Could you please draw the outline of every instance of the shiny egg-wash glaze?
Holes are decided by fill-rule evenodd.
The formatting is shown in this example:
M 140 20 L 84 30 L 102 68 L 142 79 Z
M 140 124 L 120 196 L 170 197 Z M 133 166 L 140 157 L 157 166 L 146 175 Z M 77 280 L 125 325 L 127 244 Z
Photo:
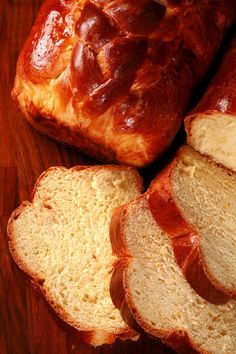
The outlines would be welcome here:
M 222 64 L 212 82 L 206 92 L 197 106 L 191 114 L 187 117 L 186 122 L 186 126 L 188 134 L 191 134 L 191 120 L 195 118 L 201 114 L 210 114 L 214 112 L 227 113 L 236 115 L 236 52 L 236 35 L 231 44 L 229 49 L 225 55 Z
M 36 128 L 58 140 L 77 147 L 96 158 L 142 166 L 149 164 L 169 146 L 181 124 L 192 89 L 204 74 L 219 46 L 223 35 L 235 16 L 234 0 L 200 1 L 168 1 L 162 2 L 147 0 L 116 0 L 112 1 L 96 0 L 85 1 L 65 0 L 47 0 L 41 8 L 38 18 L 20 55 L 13 94 L 15 100 L 28 119 Z

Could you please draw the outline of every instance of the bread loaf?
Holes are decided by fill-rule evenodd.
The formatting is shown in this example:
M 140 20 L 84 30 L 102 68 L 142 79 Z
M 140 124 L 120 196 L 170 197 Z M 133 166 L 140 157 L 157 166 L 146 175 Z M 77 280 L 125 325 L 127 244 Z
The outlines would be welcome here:
M 114 252 L 121 258 L 117 266 L 112 279 L 111 292 L 114 304 L 122 310 L 123 318 L 128 318 L 132 315 L 136 322 L 150 335 L 160 338 L 180 354 L 234 354 L 236 346 L 236 302 L 231 300 L 224 304 L 218 305 L 207 302 L 194 291 L 186 279 L 176 261 L 170 236 L 159 227 L 150 210 L 147 193 L 117 211 L 113 216 L 110 229 Z
M 236 36 L 225 56 L 220 68 L 202 99 L 195 109 L 187 118 L 185 122 L 188 138 L 188 143 L 194 147 L 197 151 L 210 157 L 216 162 L 221 164 L 230 169 L 236 172 Z
M 138 335 L 122 319 L 118 310 L 114 307 L 110 298 L 109 289 L 111 274 L 115 257 L 112 253 L 109 236 L 109 224 L 112 212 L 117 207 L 129 201 L 140 194 L 142 189 L 142 182 L 137 172 L 127 167 L 99 166 L 97 167 L 78 167 L 68 170 L 61 167 L 48 169 L 39 179 L 36 184 L 33 195 L 33 202 L 24 202 L 11 216 L 8 226 L 9 244 L 12 255 L 18 265 L 32 280 L 39 287 L 46 299 L 62 319 L 79 331 L 82 339 L 88 343 L 95 346 L 114 342 L 116 338 L 126 339 L 130 338 L 137 339 Z
M 171 143 L 182 122 L 189 98 L 193 88 L 206 71 L 220 44 L 224 32 L 235 16 L 235 0 L 164 1 L 144 0 L 115 0 L 111 1 L 99 0 L 46 0 L 40 11 L 38 18 L 22 50 L 18 61 L 15 83 L 12 94 L 17 104 L 24 113 L 29 122 L 42 132 L 65 143 L 72 145 L 97 158 L 138 166 L 147 165 L 160 155 Z

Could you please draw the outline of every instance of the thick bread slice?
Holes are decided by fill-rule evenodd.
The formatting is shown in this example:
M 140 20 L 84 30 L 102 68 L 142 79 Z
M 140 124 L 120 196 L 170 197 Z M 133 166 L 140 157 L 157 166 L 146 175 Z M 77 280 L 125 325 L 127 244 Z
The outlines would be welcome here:
M 236 36 L 227 53 L 219 70 L 202 99 L 192 114 L 187 117 L 185 124 L 188 137 L 188 142 L 193 148 L 201 153 L 209 156 L 215 161 L 236 172 Z
M 154 181 L 149 190 L 149 202 L 153 215 L 157 222 L 170 236 L 177 261 L 189 282 L 196 291 L 207 300 L 216 303 L 221 303 L 227 300 L 227 296 L 236 296 L 236 176 L 228 174 L 224 169 L 216 165 L 187 146 L 181 149 L 174 160 Z
M 109 225 L 111 216 L 114 209 L 138 196 L 142 189 L 142 180 L 136 171 L 127 167 L 100 166 L 86 167 L 76 167 L 69 170 L 59 167 L 48 169 L 38 180 L 34 190 L 32 203 L 24 202 L 12 215 L 8 223 L 9 244 L 12 255 L 19 267 L 30 276 L 42 291 L 46 299 L 62 319 L 81 332 L 82 339 L 95 346 L 114 342 L 117 337 L 124 339 L 137 339 L 137 333 L 127 326 L 114 306 L 110 298 L 109 289 L 111 275 L 115 258 L 112 252 L 109 235 Z
M 129 317 L 126 304 L 135 321 L 150 335 L 160 338 L 179 353 L 184 354 L 234 354 L 236 349 L 236 303 L 233 299 L 222 305 L 211 304 L 200 297 L 190 286 L 176 262 L 170 238 L 158 225 L 154 219 L 150 210 L 146 194 L 117 211 L 113 216 L 110 229 L 114 252 L 121 258 L 113 277 L 111 288 L 111 294 L 115 304 L 127 312 L 122 315 Z M 120 288 L 123 283 L 123 292 Z

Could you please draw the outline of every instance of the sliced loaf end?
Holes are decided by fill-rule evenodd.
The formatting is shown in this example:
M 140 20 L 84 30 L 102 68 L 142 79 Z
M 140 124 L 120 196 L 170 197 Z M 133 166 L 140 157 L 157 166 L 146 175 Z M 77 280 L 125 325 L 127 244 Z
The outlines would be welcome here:
M 192 116 L 190 116 L 186 119 L 185 124 L 188 138 L 188 142 L 194 149 L 202 154 L 210 157 L 214 161 L 221 164 L 232 171 L 236 172 L 236 117 L 235 115 L 218 112 L 209 112 L 205 114 L 199 114 Z
M 137 172 L 131 168 L 118 166 L 96 166 L 94 167 L 79 167 L 68 170 L 64 168 L 51 168 L 42 175 L 36 184 L 32 203 L 24 202 L 12 215 L 8 223 L 9 246 L 14 259 L 20 268 L 29 275 L 34 282 L 38 285 L 47 300 L 63 320 L 81 332 L 81 337 L 87 342 L 95 346 L 114 342 L 116 338 L 126 339 L 130 338 L 137 339 L 137 333 L 128 326 L 122 319 L 118 310 L 114 307 L 110 298 L 109 289 L 111 274 L 115 260 L 110 244 L 109 233 L 109 222 L 114 209 L 138 196 L 142 190 L 142 182 Z
M 160 338 L 179 353 L 184 354 L 194 354 L 198 353 L 205 354 L 233 354 L 236 346 L 236 304 L 233 300 L 221 305 L 214 305 L 201 298 L 189 285 L 176 262 L 170 238 L 158 225 L 154 219 L 150 210 L 147 195 L 143 195 L 123 208 L 112 218 L 111 231 L 111 239 L 114 243 L 114 249 L 120 258 L 119 269 L 120 276 L 113 279 L 111 294 L 116 294 L 115 303 L 120 307 L 125 301 L 135 321 L 150 335 Z M 120 298 L 118 299 L 120 284 L 119 279 L 122 279 L 125 295 L 120 292 Z

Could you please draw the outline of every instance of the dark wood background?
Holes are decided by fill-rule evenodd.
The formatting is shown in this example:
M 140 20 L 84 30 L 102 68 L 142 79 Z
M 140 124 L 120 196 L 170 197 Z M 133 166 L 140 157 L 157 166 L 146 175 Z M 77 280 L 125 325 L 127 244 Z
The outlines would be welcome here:
M 154 354 L 166 354 L 171 352 L 158 342 L 143 335 L 141 340 L 136 343 L 118 341 L 113 346 L 94 349 L 80 342 L 75 334 L 69 330 L 58 320 L 41 295 L 34 289 L 26 278 L 13 262 L 8 251 L 6 228 L 9 215 L 19 205 L 21 201 L 30 198 L 32 187 L 40 173 L 51 166 L 62 165 L 69 167 L 78 164 L 91 164 L 93 161 L 79 152 L 64 146 L 40 134 L 28 125 L 21 113 L 17 111 L 12 102 L 10 94 L 14 78 L 16 61 L 21 47 L 30 30 L 42 1 L 36 0 L 0 0 L 0 354 L 84 354 L 114 354 L 118 353 L 129 354 L 133 353 Z

